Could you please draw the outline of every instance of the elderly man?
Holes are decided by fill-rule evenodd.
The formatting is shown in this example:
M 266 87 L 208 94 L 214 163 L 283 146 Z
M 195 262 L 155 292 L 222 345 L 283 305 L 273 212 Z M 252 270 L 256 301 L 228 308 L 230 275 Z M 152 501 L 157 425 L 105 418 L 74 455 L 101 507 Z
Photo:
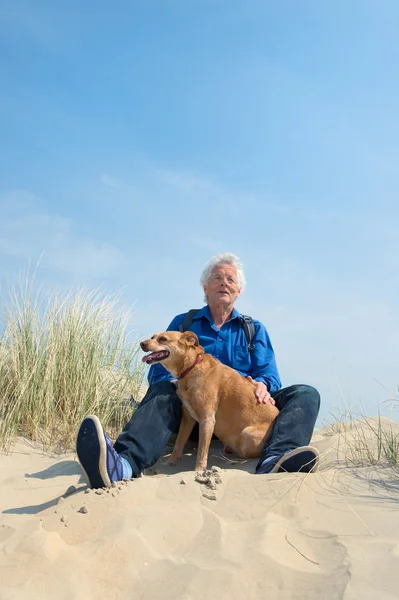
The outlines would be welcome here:
M 270 339 L 264 325 L 258 321 L 253 321 L 254 326 L 253 349 L 249 351 L 248 344 L 239 313 L 234 307 L 235 302 L 245 286 L 245 278 L 242 266 L 236 256 L 228 253 L 214 256 L 205 267 L 201 279 L 207 304 L 195 314 L 189 329 L 196 333 L 204 350 L 256 383 L 256 402 L 276 404 L 280 412 L 256 468 L 256 474 L 283 472 L 307 472 L 316 470 L 318 465 L 318 451 L 309 444 L 319 410 L 320 396 L 315 388 L 305 385 L 295 385 L 281 389 L 281 384 Z M 92 488 L 105 487 L 116 481 L 126 478 L 138 477 L 145 468 L 153 465 L 160 457 L 171 435 L 178 431 L 181 418 L 181 405 L 172 376 L 159 363 L 150 367 L 148 378 L 150 385 L 146 395 L 114 444 L 105 433 L 98 418 L 92 415 L 84 419 L 78 432 L 76 445 L 78 458 Z M 180 314 L 173 319 L 168 329 L 178 331 L 181 327 L 186 314 Z

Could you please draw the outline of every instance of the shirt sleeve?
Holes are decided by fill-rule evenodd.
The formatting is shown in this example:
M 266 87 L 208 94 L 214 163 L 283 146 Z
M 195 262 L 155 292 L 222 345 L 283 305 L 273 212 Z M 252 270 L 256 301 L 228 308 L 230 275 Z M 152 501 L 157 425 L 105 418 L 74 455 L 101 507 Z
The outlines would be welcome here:
M 171 375 L 160 363 L 156 363 L 150 367 L 147 377 L 149 384 L 151 385 L 158 382 L 163 380 L 170 381 L 176 378 Z M 171 322 L 167 328 L 167 331 L 178 331 L 180 326 L 184 319 L 185 313 L 177 315 Z
M 254 321 L 255 327 L 255 335 L 253 340 L 254 348 L 251 359 L 252 361 L 252 371 L 251 375 L 254 380 L 261 381 L 266 384 L 268 391 L 272 394 L 281 388 L 281 382 L 276 363 L 275 355 L 270 338 L 263 324 L 258 321 Z

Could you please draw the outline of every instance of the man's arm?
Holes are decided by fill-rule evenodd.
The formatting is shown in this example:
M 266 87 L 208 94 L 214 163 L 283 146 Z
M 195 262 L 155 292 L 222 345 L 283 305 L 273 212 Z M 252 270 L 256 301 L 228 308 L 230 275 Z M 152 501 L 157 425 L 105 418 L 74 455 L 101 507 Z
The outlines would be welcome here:
M 274 351 L 268 334 L 263 324 L 255 320 L 255 335 L 253 340 L 254 350 L 252 353 L 252 368 L 249 376 L 255 383 L 259 383 L 256 393 L 258 402 L 269 402 L 274 403 L 269 395 L 281 388 L 281 382 L 276 363 Z
M 164 380 L 169 381 L 177 381 L 160 363 L 156 363 L 150 367 L 147 377 L 149 384 L 151 385 L 156 382 Z M 177 315 L 168 326 L 167 331 L 178 331 L 180 325 L 183 321 L 185 314 L 185 313 Z

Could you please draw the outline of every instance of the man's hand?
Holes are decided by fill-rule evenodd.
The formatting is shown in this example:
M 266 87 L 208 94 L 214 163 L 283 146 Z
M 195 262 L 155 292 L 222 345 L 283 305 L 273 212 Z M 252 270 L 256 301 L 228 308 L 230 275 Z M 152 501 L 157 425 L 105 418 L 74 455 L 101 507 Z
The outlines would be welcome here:
M 267 389 L 267 386 L 262 382 L 257 381 L 253 380 L 251 376 L 246 376 L 250 381 L 256 385 L 255 394 L 256 399 L 258 404 L 268 404 L 275 405 L 275 401 L 271 396 Z

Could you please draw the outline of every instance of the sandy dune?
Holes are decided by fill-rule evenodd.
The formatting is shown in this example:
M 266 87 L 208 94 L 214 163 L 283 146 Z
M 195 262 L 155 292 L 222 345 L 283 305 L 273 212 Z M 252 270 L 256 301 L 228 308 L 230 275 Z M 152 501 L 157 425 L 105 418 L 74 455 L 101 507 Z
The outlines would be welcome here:
M 323 454 L 322 467 L 317 474 L 253 475 L 255 461 L 235 462 L 223 456 L 219 442 L 213 443 L 209 464 L 217 467 L 202 484 L 195 480 L 194 458 L 190 449 L 177 467 L 168 467 L 163 459 L 142 478 L 119 484 L 109 490 L 89 491 L 73 454 L 58 456 L 44 454 L 33 444 L 19 440 L 12 455 L 0 457 L 0 599 L 114 600 L 135 598 L 140 600 L 291 599 L 397 600 L 399 596 L 399 471 L 387 466 L 351 468 L 342 460 L 343 444 L 339 434 L 322 430 L 315 433 L 313 442 Z

